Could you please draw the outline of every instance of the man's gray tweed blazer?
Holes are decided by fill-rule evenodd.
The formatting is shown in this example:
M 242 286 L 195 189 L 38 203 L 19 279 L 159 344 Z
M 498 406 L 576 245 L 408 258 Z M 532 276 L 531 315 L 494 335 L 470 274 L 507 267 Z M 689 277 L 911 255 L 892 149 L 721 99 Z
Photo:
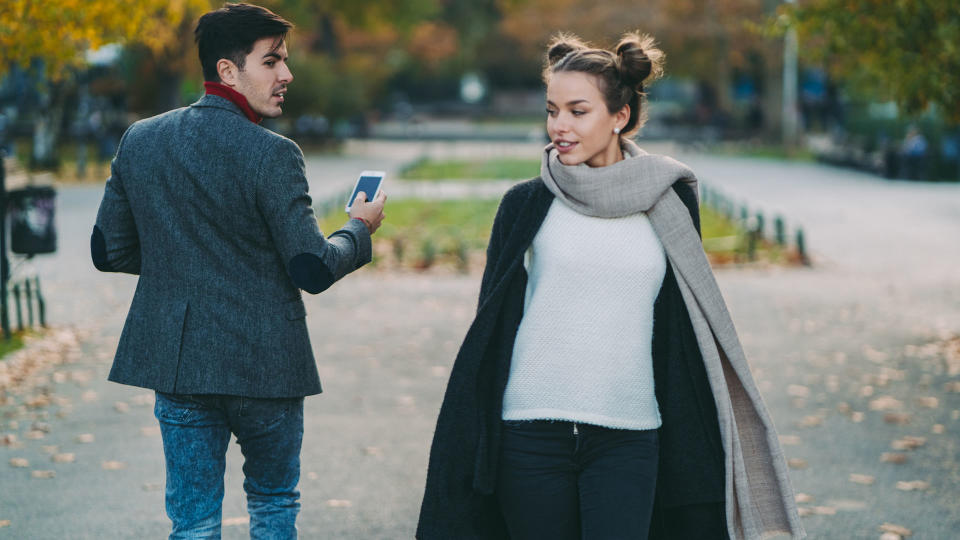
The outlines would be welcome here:
M 294 142 L 249 121 L 232 101 L 209 94 L 192 105 L 132 124 L 123 137 L 115 156 L 91 240 L 92 257 L 98 269 L 140 275 L 109 377 L 111 381 L 173 393 L 222 394 L 256 397 L 295 397 L 320 393 L 321 387 L 307 330 L 300 287 L 315 294 L 371 259 L 370 233 L 360 220 L 351 220 L 327 239 L 321 234 L 311 205 L 302 152 Z

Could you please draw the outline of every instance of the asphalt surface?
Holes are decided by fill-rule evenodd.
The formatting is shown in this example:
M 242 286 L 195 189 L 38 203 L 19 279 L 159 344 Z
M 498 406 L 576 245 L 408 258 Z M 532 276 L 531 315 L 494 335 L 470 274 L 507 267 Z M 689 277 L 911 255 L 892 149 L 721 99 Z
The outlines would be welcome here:
M 717 276 L 787 452 L 810 539 L 878 539 L 884 523 L 910 528 L 913 539 L 952 539 L 960 528 L 960 383 L 960 360 L 943 347 L 960 332 L 960 185 L 895 182 L 823 166 L 689 154 L 682 156 L 708 184 L 804 227 L 815 263 L 812 268 L 727 268 Z M 80 186 L 59 189 L 60 252 L 31 263 L 44 284 L 51 322 L 61 328 L 35 356 L 42 367 L 2 398 L 0 406 L 0 471 L 0 539 L 163 538 L 170 527 L 163 511 L 163 458 L 149 391 L 112 384 L 105 380 L 136 278 L 97 273 L 88 262 L 88 240 L 102 186 Z M 413 538 L 430 440 L 449 368 L 474 311 L 480 275 L 389 274 L 365 268 L 320 295 L 307 297 L 308 323 L 326 393 L 307 399 L 299 526 L 302 538 L 357 539 Z M 478 156 L 531 151 L 518 145 L 363 143 L 352 146 L 346 156 L 308 158 L 311 191 L 320 199 L 348 188 L 358 170 L 374 168 L 394 173 L 401 164 L 422 154 Z M 224 538 L 246 538 L 240 450 L 234 444 L 229 451 L 224 508 Z M 926 482 L 906 492 L 897 482 Z

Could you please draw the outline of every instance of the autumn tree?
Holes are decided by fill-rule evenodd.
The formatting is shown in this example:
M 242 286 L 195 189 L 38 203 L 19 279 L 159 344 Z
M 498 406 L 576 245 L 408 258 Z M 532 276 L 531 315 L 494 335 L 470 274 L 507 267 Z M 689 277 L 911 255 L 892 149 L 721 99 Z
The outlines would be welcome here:
M 729 112 L 733 106 L 732 83 L 736 72 L 746 72 L 761 83 L 769 102 L 765 116 L 769 123 L 775 124 L 779 115 L 779 91 L 778 78 L 781 66 L 782 48 L 779 38 L 768 36 L 757 30 L 773 12 L 776 2 L 765 0 L 654 0 L 639 3 L 632 0 L 609 0 L 599 3 L 588 0 L 529 0 L 510 5 L 500 26 L 505 37 L 516 44 L 515 58 L 535 59 L 537 67 L 542 59 L 543 47 L 553 33 L 560 31 L 571 31 L 599 46 L 610 46 L 626 31 L 638 30 L 653 35 L 667 54 L 667 72 L 671 75 L 696 80 L 715 97 L 716 106 Z M 528 62 L 524 69 L 537 73 L 536 67 Z
M 85 63 L 85 52 L 112 43 L 141 43 L 150 49 L 160 51 L 177 42 L 181 22 L 191 13 L 209 6 L 209 0 L 4 0 L 0 5 L 0 78 L 15 64 L 24 67 L 39 66 L 46 75 L 46 86 L 38 89 L 45 103 L 37 116 L 34 155 L 35 162 L 46 164 L 53 161 L 53 150 L 63 118 L 64 99 L 71 84 L 71 75 Z
M 873 99 L 895 101 L 903 112 L 914 116 L 934 106 L 954 125 L 960 124 L 960 87 L 957 83 L 960 70 L 960 8 L 954 0 L 937 0 L 884 1 L 880 0 L 803 0 L 795 6 L 783 6 L 781 24 L 796 26 L 802 44 L 801 55 L 807 55 L 809 60 L 823 63 L 833 76 L 846 80 L 857 93 Z

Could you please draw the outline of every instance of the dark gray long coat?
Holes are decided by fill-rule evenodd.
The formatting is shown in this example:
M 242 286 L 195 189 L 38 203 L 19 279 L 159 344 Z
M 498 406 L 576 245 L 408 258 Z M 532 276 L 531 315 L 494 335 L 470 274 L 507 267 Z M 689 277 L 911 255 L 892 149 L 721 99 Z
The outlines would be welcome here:
M 523 265 L 523 255 L 535 237 L 554 198 L 539 178 L 515 186 L 502 199 L 491 235 L 476 317 L 466 335 L 453 368 L 435 430 L 417 533 L 419 540 L 498 540 L 508 537 L 497 505 L 495 480 L 499 454 L 502 402 L 516 333 L 522 316 L 527 275 Z M 659 467 L 651 539 L 725 538 L 723 452 L 716 409 L 694 331 L 670 264 L 654 308 L 653 350 L 655 389 L 661 414 Z M 695 193 L 681 181 L 672 186 L 689 210 L 699 231 L 699 215 Z
M 109 377 L 110 381 L 174 393 L 226 394 L 254 397 L 295 397 L 320 393 L 321 387 L 306 326 L 300 287 L 315 294 L 371 259 L 370 234 L 360 220 L 351 220 L 327 239 L 321 234 L 311 206 L 302 153 L 296 143 L 249 121 L 237 106 L 222 97 L 207 95 L 192 105 L 135 123 L 125 133 L 114 159 L 91 240 L 92 257 L 98 269 L 140 275 Z

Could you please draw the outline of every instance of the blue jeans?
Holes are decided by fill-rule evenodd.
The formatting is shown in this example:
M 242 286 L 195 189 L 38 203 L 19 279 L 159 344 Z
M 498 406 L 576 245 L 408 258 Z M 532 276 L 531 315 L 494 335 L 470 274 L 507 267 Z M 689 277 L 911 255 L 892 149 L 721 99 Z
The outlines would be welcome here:
M 221 535 L 222 507 L 226 450 L 233 432 L 245 458 L 243 469 L 251 538 L 259 540 L 295 539 L 297 535 L 295 524 L 300 505 L 297 487 L 300 470 L 300 455 L 303 431 L 303 398 L 265 399 L 218 395 L 182 395 L 157 392 L 155 410 L 161 428 L 166 462 L 166 511 L 174 526 L 169 539 L 219 539 Z
M 497 484 L 497 497 L 511 540 L 644 540 L 648 538 L 654 499 L 658 460 L 658 434 L 656 430 L 634 430 L 614 429 L 566 421 L 504 421 Z

